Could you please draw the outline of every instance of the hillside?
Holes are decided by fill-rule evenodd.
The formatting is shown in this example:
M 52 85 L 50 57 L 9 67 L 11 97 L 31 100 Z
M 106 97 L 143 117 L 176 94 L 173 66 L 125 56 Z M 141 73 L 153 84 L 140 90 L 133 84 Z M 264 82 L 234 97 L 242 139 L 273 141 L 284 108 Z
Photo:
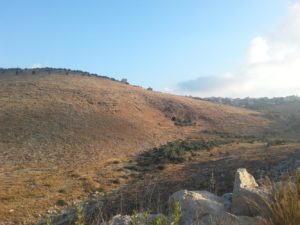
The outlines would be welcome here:
M 63 199 L 67 203 L 87 198 L 93 191 L 103 189 L 112 190 L 126 181 L 114 182 L 114 174 L 110 172 L 105 172 L 107 167 L 130 159 L 142 151 L 174 140 L 181 139 L 205 137 L 209 134 L 224 133 L 232 135 L 259 136 L 271 125 L 270 121 L 257 112 L 241 108 L 232 107 L 194 99 L 151 91 L 103 77 L 99 77 L 78 71 L 51 69 L 37 69 L 31 70 L 1 69 L 0 74 L 0 181 L 0 221 L 16 223 L 31 221 L 44 214 L 48 208 L 56 204 L 58 200 Z
M 262 98 L 246 98 L 242 99 L 226 98 L 215 98 L 215 97 L 200 99 L 215 103 L 221 103 L 221 104 L 244 108 L 261 112 L 264 117 L 272 121 L 274 126 L 270 135 L 275 136 L 289 138 L 299 140 L 300 138 L 300 97 L 296 96 L 288 96 L 286 97 Z

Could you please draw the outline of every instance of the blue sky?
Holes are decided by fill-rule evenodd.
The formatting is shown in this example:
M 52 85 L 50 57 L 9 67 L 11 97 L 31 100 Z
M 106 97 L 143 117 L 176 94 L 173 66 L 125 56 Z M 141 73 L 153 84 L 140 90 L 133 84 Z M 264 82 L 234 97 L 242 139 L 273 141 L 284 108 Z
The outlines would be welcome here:
M 35 65 L 78 69 L 109 76 L 119 79 L 125 77 L 132 83 L 146 87 L 150 86 L 157 90 L 182 94 L 205 95 L 209 94 L 218 95 L 218 92 L 205 93 L 201 92 L 205 77 L 209 77 L 209 85 L 223 74 L 228 72 L 236 74 L 245 62 L 246 53 L 253 40 L 258 37 L 266 40 L 271 37 L 277 25 L 285 21 L 289 14 L 291 6 L 295 5 L 298 1 L 286 0 L 253 0 L 249 1 L 233 0 L 222 1 L 160 0 L 125 0 L 88 1 L 76 0 L 0 0 L 0 27 L 1 31 L 0 40 L 0 67 L 31 67 Z M 195 82 L 200 80 L 199 91 L 194 92 Z M 193 90 L 189 91 L 188 85 L 181 85 L 193 82 Z M 219 95 L 236 95 L 229 92 Z

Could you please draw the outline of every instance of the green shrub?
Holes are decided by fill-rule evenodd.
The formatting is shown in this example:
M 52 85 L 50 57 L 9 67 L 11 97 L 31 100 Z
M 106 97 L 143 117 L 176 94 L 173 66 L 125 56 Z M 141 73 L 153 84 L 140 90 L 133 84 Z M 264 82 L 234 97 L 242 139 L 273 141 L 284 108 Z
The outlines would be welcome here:
M 296 174 L 296 182 L 299 195 L 300 195 L 300 166 L 298 169 L 297 167 Z
M 52 223 L 51 218 L 49 216 L 46 220 L 46 225 L 51 225 Z
M 59 189 L 58 192 L 63 194 L 66 193 L 65 189 Z
M 151 222 L 151 225 L 180 225 L 182 218 L 181 206 L 179 201 L 176 201 L 172 206 L 172 210 L 170 215 L 168 217 L 164 215 L 159 215 L 154 218 Z M 149 216 L 150 216 L 148 212 L 144 212 L 143 214 L 143 218 L 139 217 L 137 212 L 138 211 L 134 210 L 131 216 L 131 225 L 148 225 L 149 223 Z
M 105 192 L 105 189 L 102 187 L 100 187 L 96 190 L 99 192 Z
M 134 210 L 132 215 L 131 216 L 131 225 L 139 225 L 139 220 L 138 215 L 136 210 Z
M 182 217 L 181 206 L 179 201 L 176 201 L 174 204 L 172 212 L 172 220 L 171 225 L 179 225 L 181 223 Z
M 83 207 L 81 205 L 77 205 L 76 208 L 75 221 L 75 225 L 82 225 L 86 224 L 84 222 L 84 214 Z
M 139 156 L 137 160 L 139 166 L 143 166 L 146 167 L 154 164 L 173 163 L 180 163 L 191 160 L 195 156 L 196 156 L 199 151 L 210 150 L 215 147 L 224 144 L 232 143 L 230 140 L 225 140 L 227 141 L 221 140 L 207 141 L 200 139 L 194 140 L 185 140 L 170 142 L 166 144 L 143 153 Z
M 286 143 L 286 141 L 284 140 L 277 139 L 275 140 L 269 140 L 267 143 L 268 148 L 269 146 L 282 145 Z
M 152 222 L 152 225 L 168 225 L 168 218 L 164 215 L 159 215 L 161 216 L 157 216 Z
M 60 199 L 56 201 L 56 205 L 59 206 L 64 206 L 68 204 L 62 199 Z

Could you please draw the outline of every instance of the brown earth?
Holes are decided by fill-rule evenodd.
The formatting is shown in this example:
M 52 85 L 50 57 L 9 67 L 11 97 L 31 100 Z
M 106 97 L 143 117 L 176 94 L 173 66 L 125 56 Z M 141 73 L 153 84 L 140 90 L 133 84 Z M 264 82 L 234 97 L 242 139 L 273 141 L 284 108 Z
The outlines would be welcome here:
M 64 200 L 68 205 L 77 200 L 87 199 L 95 190 L 102 191 L 111 191 L 122 185 L 125 179 L 116 181 L 114 173 L 110 171 L 111 166 L 130 159 L 143 150 L 177 139 L 184 139 L 188 137 L 199 137 L 208 132 L 212 133 L 217 132 L 242 135 L 253 135 L 260 136 L 266 128 L 270 126 L 270 121 L 262 117 L 260 113 L 244 109 L 214 104 L 185 97 L 149 91 L 141 88 L 102 78 L 91 76 L 84 76 L 74 72 L 51 71 L 37 70 L 33 75 L 33 70 L 24 70 L 17 72 L 13 70 L 1 70 L 0 77 L 0 218 L 0 224 L 26 224 L 35 220 L 46 213 L 49 208 L 57 204 L 57 200 Z M 55 210 L 59 212 L 63 207 L 56 207 Z

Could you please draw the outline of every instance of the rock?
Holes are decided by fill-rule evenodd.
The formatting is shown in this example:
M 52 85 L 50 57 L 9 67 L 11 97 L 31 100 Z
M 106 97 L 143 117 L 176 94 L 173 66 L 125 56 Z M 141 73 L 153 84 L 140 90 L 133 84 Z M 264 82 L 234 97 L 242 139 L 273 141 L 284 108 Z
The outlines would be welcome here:
M 123 215 L 119 215 L 121 214 L 114 216 L 109 222 L 105 222 L 100 225 L 130 225 L 132 224 L 132 220 L 133 216 Z M 162 214 L 149 214 L 147 219 L 145 218 L 145 214 L 143 213 L 137 213 L 136 216 L 137 224 L 142 225 L 151 224 L 154 219 L 158 217 L 164 215 Z
M 214 225 L 218 224 L 231 225 L 260 225 L 261 223 L 261 219 L 258 217 L 237 216 L 236 216 L 227 212 L 224 212 L 226 213 L 220 215 L 214 216 L 208 215 L 204 217 L 199 221 L 198 221 L 192 225 Z
M 233 214 L 237 215 L 246 216 L 256 216 L 261 215 L 267 211 L 266 201 L 269 192 L 265 189 L 260 188 L 256 182 L 254 177 L 249 173 L 248 173 L 246 169 L 238 169 L 235 176 L 234 188 L 232 198 L 232 204 L 231 209 Z
M 221 196 L 221 197 L 226 200 L 232 202 L 232 193 L 226 193 Z
M 183 190 L 175 193 L 171 196 L 171 201 L 179 201 L 181 206 L 182 214 L 182 220 L 185 225 L 189 225 L 194 223 L 204 217 L 209 215 L 214 217 L 220 215 L 224 214 L 226 210 L 225 204 L 226 200 L 211 193 L 207 191 L 191 191 Z
M 121 214 L 114 216 L 109 223 L 111 225 L 130 225 L 131 223 L 131 217 L 127 215 L 119 215 Z
M 243 188 L 247 188 L 251 189 L 256 188 L 258 187 L 258 183 L 257 185 L 255 178 L 249 173 L 248 172 L 245 168 L 241 168 L 237 170 L 235 177 L 234 185 L 234 189 Z
M 225 201 L 224 205 L 227 211 L 231 211 L 232 199 L 232 193 L 226 193 L 221 196 Z

